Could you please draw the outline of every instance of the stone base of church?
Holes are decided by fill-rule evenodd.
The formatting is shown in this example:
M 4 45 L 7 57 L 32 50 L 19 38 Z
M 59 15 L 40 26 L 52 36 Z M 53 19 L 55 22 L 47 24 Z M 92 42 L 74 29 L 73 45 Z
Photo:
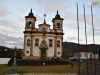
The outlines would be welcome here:
M 45 59 L 49 60 L 52 60 L 53 57 L 48 57 Z
M 29 56 L 23 56 L 22 59 L 29 59 Z
M 27 59 L 36 60 L 41 60 L 41 57 L 37 56 L 23 56 L 22 59 L 26 59 L 27 61 Z M 46 60 L 52 60 L 53 58 L 57 59 L 61 59 L 61 57 L 46 57 L 45 61 Z
M 26 59 L 28 60 L 22 59 L 16 59 L 16 62 L 17 66 L 39 66 L 39 62 L 42 67 L 43 63 L 45 63 L 45 65 L 54 65 L 54 62 L 55 61 L 49 60 L 34 60 Z M 66 61 L 65 61 L 57 61 L 55 64 L 58 65 L 66 65 L 70 63 Z M 12 66 L 14 58 L 13 60 L 13 58 L 8 62 L 8 66 Z
M 37 56 L 36 56 L 29 56 L 29 59 L 32 59 L 37 60 L 41 58 Z
M 38 56 L 23 56 L 22 59 L 28 59 L 39 60 L 41 58 Z

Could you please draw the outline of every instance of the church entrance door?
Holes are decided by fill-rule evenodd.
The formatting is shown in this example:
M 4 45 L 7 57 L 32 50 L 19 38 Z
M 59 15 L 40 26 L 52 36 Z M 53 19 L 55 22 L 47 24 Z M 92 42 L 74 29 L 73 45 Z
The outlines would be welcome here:
M 46 59 L 46 51 L 47 50 L 43 49 L 41 51 L 41 59 Z

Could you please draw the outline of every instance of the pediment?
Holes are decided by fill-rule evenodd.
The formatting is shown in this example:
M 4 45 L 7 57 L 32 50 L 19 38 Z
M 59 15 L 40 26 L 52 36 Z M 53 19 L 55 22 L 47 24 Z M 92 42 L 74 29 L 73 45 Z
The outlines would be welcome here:
M 39 31 L 45 31 L 50 32 L 50 26 L 44 25 L 40 25 L 42 26 L 39 26 L 38 30 L 39 28 Z

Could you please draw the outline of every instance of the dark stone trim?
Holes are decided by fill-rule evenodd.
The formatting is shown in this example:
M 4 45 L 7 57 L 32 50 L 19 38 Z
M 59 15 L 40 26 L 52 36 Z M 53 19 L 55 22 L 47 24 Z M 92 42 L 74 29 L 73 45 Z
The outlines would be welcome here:
M 37 31 L 39 32 L 33 31 L 23 31 L 24 35 L 26 33 L 31 33 L 29 34 L 36 33 L 42 34 L 42 32 Z M 64 33 L 54 32 L 48 32 L 45 34 L 53 34 L 60 35 L 64 35 Z
M 62 18 L 54 18 L 53 17 L 52 22 L 54 22 L 54 20 L 65 20 Z
M 36 21 L 36 17 L 32 16 L 25 16 L 25 18 L 35 18 L 35 22 Z

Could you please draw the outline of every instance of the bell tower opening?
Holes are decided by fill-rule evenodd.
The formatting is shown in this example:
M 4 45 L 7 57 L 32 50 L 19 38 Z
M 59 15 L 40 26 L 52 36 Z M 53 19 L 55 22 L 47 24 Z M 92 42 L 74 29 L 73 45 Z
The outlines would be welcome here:
M 60 28 L 60 23 L 57 23 L 57 28 Z
M 29 21 L 29 27 L 32 27 L 32 23 L 33 22 Z

